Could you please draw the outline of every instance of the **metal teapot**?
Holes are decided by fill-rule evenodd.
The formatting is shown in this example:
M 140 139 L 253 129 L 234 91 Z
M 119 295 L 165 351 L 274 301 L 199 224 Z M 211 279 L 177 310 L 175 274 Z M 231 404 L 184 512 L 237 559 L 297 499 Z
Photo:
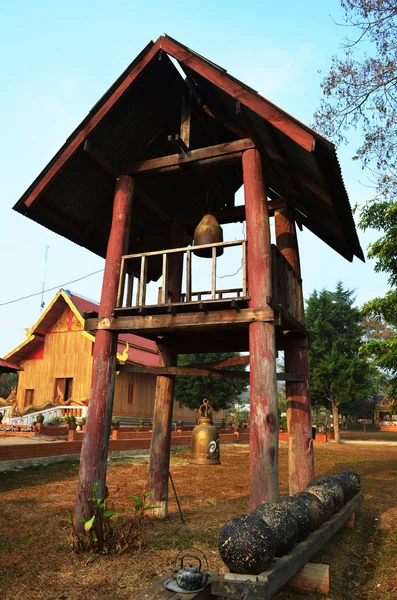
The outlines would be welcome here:
M 205 587 L 210 573 L 201 571 L 202 564 L 199 557 L 189 554 L 185 554 L 181 559 L 181 567 L 176 574 L 176 581 L 179 587 L 184 590 L 193 591 L 191 592 L 197 591 Z M 183 561 L 187 558 L 195 559 L 199 563 L 198 567 L 191 564 L 185 566 Z

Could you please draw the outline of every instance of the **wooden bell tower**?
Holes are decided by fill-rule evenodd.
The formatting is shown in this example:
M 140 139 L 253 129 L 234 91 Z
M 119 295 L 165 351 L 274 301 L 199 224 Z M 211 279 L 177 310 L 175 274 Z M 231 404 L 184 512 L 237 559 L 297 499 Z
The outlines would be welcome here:
M 308 334 L 306 330 L 296 227 L 306 227 L 349 261 L 355 256 L 363 258 L 333 145 L 218 66 L 165 35 L 150 43 L 102 98 L 16 205 L 15 209 L 106 259 L 99 313 L 86 316 L 86 331 L 96 331 L 94 363 L 86 429 L 82 450 L 74 521 L 77 532 L 82 530 L 82 516 L 88 513 L 92 484 L 99 481 L 99 495 L 105 491 L 106 463 L 113 398 L 117 334 L 125 331 L 155 340 L 161 351 L 162 367 L 120 366 L 125 369 L 157 374 L 157 384 L 148 480 L 152 503 L 159 504 L 158 517 L 166 516 L 168 508 L 168 479 L 172 415 L 175 375 L 249 378 L 251 410 L 250 429 L 250 478 L 251 506 L 278 499 L 278 448 L 277 379 L 286 380 L 289 441 L 290 493 L 303 489 L 314 475 L 308 366 Z M 209 195 L 213 214 L 220 224 L 246 221 L 246 239 L 210 243 L 200 247 L 211 257 L 205 264 L 211 275 L 210 289 L 195 289 L 194 229 L 204 214 Z M 221 247 L 225 255 L 232 248 L 241 255 L 241 282 L 235 289 L 222 289 L 217 282 L 218 253 Z M 249 352 L 249 356 L 217 363 L 177 367 L 178 354 L 222 351 Z M 286 373 L 276 374 L 277 351 L 285 352 Z M 147 283 L 155 280 L 161 291 L 154 301 L 147 292 Z M 249 373 L 223 369 L 244 362 L 250 365 Z M 235 205 L 235 193 L 244 186 L 244 206 Z M 270 221 L 275 218 L 275 239 L 272 245 Z M 179 63 L 183 77 L 170 58 Z

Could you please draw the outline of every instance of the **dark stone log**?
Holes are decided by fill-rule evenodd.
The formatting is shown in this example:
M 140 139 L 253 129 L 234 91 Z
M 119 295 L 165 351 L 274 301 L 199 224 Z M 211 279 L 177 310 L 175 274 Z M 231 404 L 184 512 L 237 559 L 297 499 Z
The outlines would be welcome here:
M 311 511 L 308 503 L 302 498 L 295 496 L 288 496 L 280 498 L 280 502 L 285 505 L 297 524 L 298 531 L 297 542 L 299 542 L 303 540 L 310 534 L 312 526 L 312 520 Z
M 322 502 L 314 495 L 306 491 L 297 493 L 293 496 L 302 499 L 306 504 L 309 508 L 311 516 L 311 530 L 313 531 L 319 528 L 322 523 L 326 521 L 326 511 L 324 506 Z
M 298 535 L 298 528 L 295 520 L 285 504 L 275 503 L 262 503 L 256 507 L 251 514 L 263 519 L 273 530 L 276 538 L 276 548 L 275 552 L 276 556 L 280 557 L 289 552 L 296 543 Z
M 356 473 L 352 471 L 344 471 L 333 476 L 333 479 L 337 481 L 341 486 L 344 492 L 345 498 L 345 502 L 347 502 L 361 490 L 361 480 L 360 476 Z
M 276 543 L 275 535 L 271 527 L 258 517 L 254 515 L 243 514 L 232 518 L 228 521 L 220 531 L 219 540 L 219 551 L 221 558 L 231 572 L 247 574 L 259 574 L 269 567 L 275 555 Z
M 324 507 L 325 515 L 325 520 L 327 520 L 334 514 L 335 510 L 335 504 L 333 495 L 331 491 L 322 485 L 314 485 L 306 487 L 306 491 L 316 496 L 320 501 Z
M 326 475 L 319 475 L 310 482 L 309 486 L 315 485 L 319 485 L 323 486 L 331 492 L 333 496 L 334 502 L 334 512 L 337 512 L 341 509 L 345 502 L 345 496 L 344 491 L 342 487 L 339 482 L 330 476 Z

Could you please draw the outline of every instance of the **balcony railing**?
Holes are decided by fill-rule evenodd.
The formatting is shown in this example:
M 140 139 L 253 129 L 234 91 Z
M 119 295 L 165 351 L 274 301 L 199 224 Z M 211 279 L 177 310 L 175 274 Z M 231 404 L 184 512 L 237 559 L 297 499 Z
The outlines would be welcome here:
M 304 309 L 302 291 L 302 280 L 276 246 L 272 244 L 272 306 L 276 312 L 281 312 L 286 316 L 291 316 L 303 325 L 304 322 Z
M 204 309 L 248 306 L 249 294 L 247 279 L 247 240 L 232 241 L 136 254 L 123 256 L 121 266 L 121 274 L 115 315 L 142 313 L 154 313 L 166 310 L 171 311 L 197 310 Z M 304 324 L 304 316 L 301 279 L 277 247 L 272 244 L 272 285 L 271 304 L 276 312 L 284 319 Z M 217 287 L 217 248 L 221 247 L 226 249 L 241 246 L 241 287 L 226 289 Z M 207 289 L 194 291 L 192 287 L 193 264 L 192 255 L 194 250 L 211 249 L 211 261 L 206 261 L 211 274 L 211 284 Z M 171 298 L 168 287 L 168 274 L 170 258 L 178 254 L 183 262 L 184 281 L 182 294 L 177 299 Z M 147 278 L 148 264 L 150 260 L 157 260 L 161 265 L 161 285 L 156 303 L 147 301 Z
M 31 426 L 35 420 L 38 414 L 44 415 L 44 421 L 45 423 L 57 417 L 61 417 L 73 415 L 79 418 L 86 417 L 87 413 L 87 406 L 76 407 L 72 406 L 56 406 L 54 407 L 29 413 L 23 416 L 15 417 L 8 417 L 7 422 L 11 425 L 24 425 Z
M 236 300 L 248 300 L 247 279 L 247 240 L 237 240 L 210 244 L 150 252 L 123 256 L 121 266 L 121 274 L 116 309 L 142 308 L 152 306 L 166 306 L 172 304 L 187 304 L 201 302 L 207 303 Z M 241 288 L 217 289 L 217 249 L 237 247 L 241 245 Z M 203 250 L 211 248 L 211 289 L 202 291 L 192 291 L 192 254 L 196 250 Z M 168 273 L 170 256 L 181 255 L 184 267 L 184 291 L 178 300 L 171 299 L 168 287 Z M 161 258 L 162 264 L 161 286 L 159 290 L 159 296 L 156 304 L 148 304 L 146 300 L 147 290 L 147 277 L 148 261 Z M 140 273 L 138 277 L 132 273 L 132 263 L 136 263 L 133 270 Z M 138 260 L 139 270 L 137 267 Z

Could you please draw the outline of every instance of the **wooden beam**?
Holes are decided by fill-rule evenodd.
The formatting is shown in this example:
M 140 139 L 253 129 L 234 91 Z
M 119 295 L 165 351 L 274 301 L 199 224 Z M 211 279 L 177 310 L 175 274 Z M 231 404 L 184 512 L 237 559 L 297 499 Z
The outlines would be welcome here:
M 237 80 L 229 76 L 225 71 L 182 46 L 168 37 L 161 37 L 161 48 L 189 69 L 194 71 L 252 110 L 309 152 L 313 152 L 316 139 L 313 132 L 283 111 Z
M 24 202 L 27 207 L 29 207 L 67 161 L 82 144 L 90 133 L 113 106 L 122 95 L 134 81 L 144 68 L 153 58 L 157 53 L 161 46 L 161 37 L 155 43 L 148 45 L 132 64 L 131 69 L 125 78 L 98 110 L 92 116 L 76 134 L 74 138 L 66 143 L 61 150 L 58 157 L 43 176 L 38 179 L 37 183 L 30 192 Z
M 353 529 L 355 524 L 355 513 L 352 513 L 349 519 L 344 523 L 344 527 L 349 529 Z
M 265 151 L 271 161 L 274 162 L 284 169 L 291 178 L 294 179 L 309 189 L 328 204 L 332 205 L 332 199 L 330 193 L 325 188 L 306 177 L 300 172 L 292 168 L 290 162 L 272 149 L 266 145 L 262 145 Z
M 206 368 L 210 369 L 215 368 L 222 368 L 239 365 L 245 365 L 249 364 L 250 360 L 249 354 L 245 356 L 231 357 L 229 358 L 212 362 L 196 364 L 187 365 L 188 367 L 193 368 Z
M 111 163 L 106 156 L 95 147 L 91 143 L 88 139 L 86 139 L 83 146 L 83 150 L 106 172 L 115 179 L 121 174 Z
M 307 592 L 319 592 L 325 595 L 329 595 L 330 583 L 329 565 L 325 564 L 307 563 L 299 572 L 288 581 L 288 586 L 300 590 Z
M 184 367 L 176 367 L 172 366 L 166 367 L 153 367 L 135 364 L 126 363 L 117 367 L 119 371 L 138 373 L 145 373 L 155 375 L 173 376 L 202 377 L 216 377 L 247 380 L 249 379 L 249 372 L 241 371 L 231 371 L 201 368 L 193 368 L 188 366 Z
M 180 138 L 188 149 L 190 145 L 191 118 L 191 109 L 192 93 L 190 90 L 188 97 L 182 96 L 181 120 L 180 133 Z
M 174 134 L 176 135 L 169 135 L 167 139 L 167 140 L 177 153 L 181 156 L 185 157 L 187 154 L 189 150 L 188 146 L 186 144 L 179 134 Z
M 245 205 L 241 205 L 227 208 L 219 212 L 214 211 L 214 215 L 220 224 L 224 224 L 245 221 L 246 215 Z M 270 216 L 277 210 L 283 209 L 291 204 L 283 198 L 280 198 L 276 200 L 269 200 L 267 203 Z M 185 225 L 195 225 L 201 220 L 202 216 L 201 214 L 193 215 L 177 221 Z M 295 205 L 293 201 L 291 205 Z
M 222 377 L 236 379 L 248 380 L 250 375 L 249 371 L 236 371 L 210 368 L 205 366 L 198 366 L 188 365 L 184 367 L 157 367 L 128 363 L 121 364 L 117 367 L 119 371 L 138 373 L 144 373 L 153 375 L 199 377 Z M 277 373 L 277 381 L 302 381 L 304 378 L 304 374 Z
M 212 329 L 218 327 L 225 327 L 229 328 L 238 325 L 248 324 L 254 322 L 272 322 L 274 318 L 273 312 L 270 307 L 255 309 L 243 309 L 239 312 L 232 310 L 209 311 L 208 313 L 179 313 L 175 315 L 169 314 L 143 316 L 139 315 L 119 317 L 114 317 L 102 319 L 86 319 L 84 328 L 88 331 L 103 330 L 131 332 L 146 332 L 151 335 L 156 334 L 160 335 L 174 331 L 176 332 L 183 330 L 188 331 Z
M 255 600 L 272 598 L 281 587 L 290 581 L 292 577 L 296 575 L 338 530 L 342 527 L 344 523 L 357 508 L 364 499 L 362 494 L 358 494 L 317 530 L 309 535 L 306 539 L 295 546 L 287 555 L 275 560 L 272 568 L 256 576 L 256 581 L 246 581 L 247 576 L 242 574 L 234 580 L 228 580 L 227 575 L 214 578 L 211 585 L 211 593 L 217 596 L 224 596 L 238 600 Z
M 136 192 L 138 201 L 140 202 L 163 222 L 169 226 L 171 223 L 171 217 L 140 187 L 136 185 Z
M 206 161 L 212 159 L 226 159 L 232 155 L 237 154 L 249 148 L 254 148 L 254 144 L 250 138 L 244 139 L 190 151 L 188 153 L 171 155 L 134 163 L 122 166 L 122 172 L 130 174 L 146 174 L 160 171 L 165 172 L 171 168 L 180 168 L 181 166 L 200 161 Z

